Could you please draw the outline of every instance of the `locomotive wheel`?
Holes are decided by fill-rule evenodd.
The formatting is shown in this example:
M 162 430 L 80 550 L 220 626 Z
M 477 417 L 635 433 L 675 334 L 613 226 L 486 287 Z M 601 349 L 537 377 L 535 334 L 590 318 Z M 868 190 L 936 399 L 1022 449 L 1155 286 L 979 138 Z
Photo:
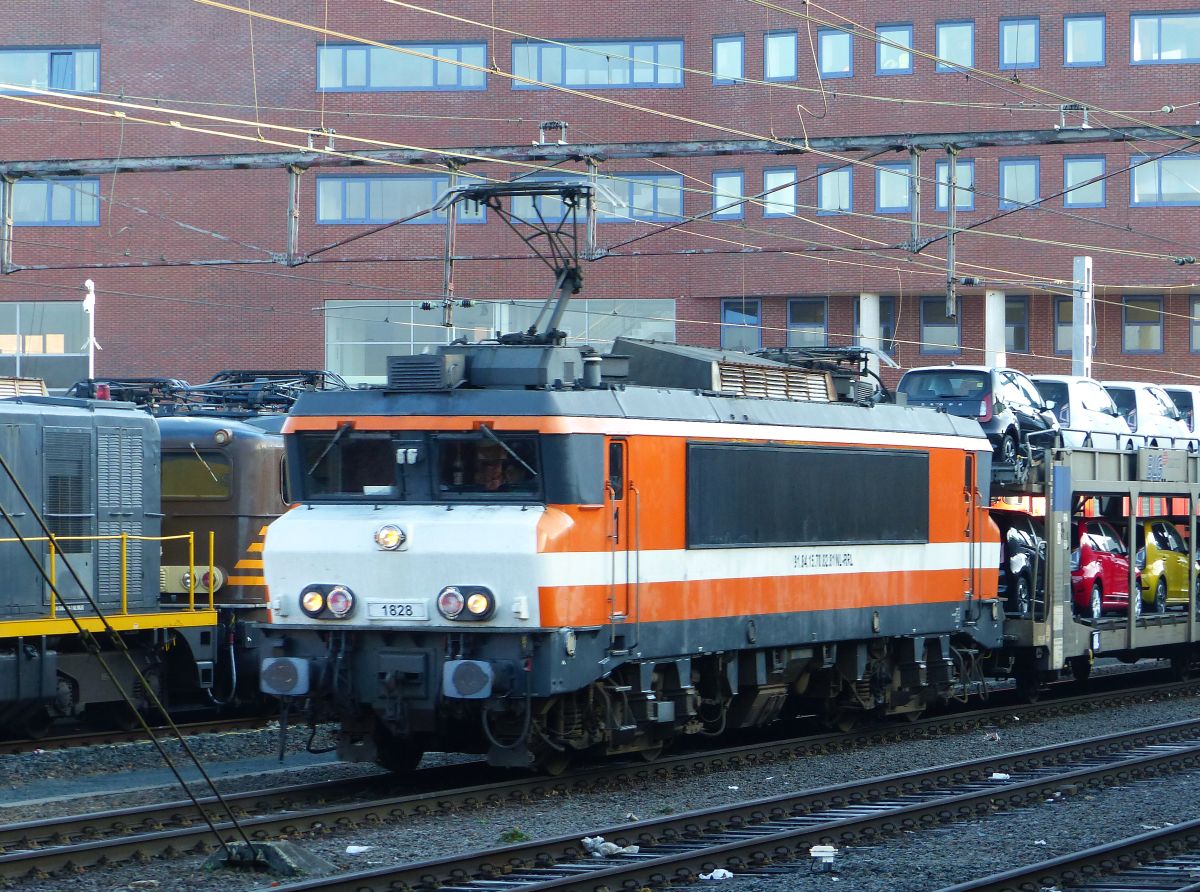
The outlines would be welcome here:
M 51 715 L 46 708 L 39 708 L 22 722 L 22 731 L 29 738 L 33 740 L 42 739 L 48 732 L 53 722 Z
M 1069 661 L 1070 669 L 1073 677 L 1076 681 L 1081 683 L 1087 681 L 1091 672 L 1091 662 L 1087 655 L 1072 657 Z
M 572 758 L 569 752 L 549 749 L 539 756 L 536 765 L 537 769 L 547 775 L 554 777 L 563 776 L 572 765 Z
M 411 741 L 398 738 L 381 725 L 377 725 L 375 731 L 376 763 L 385 769 L 394 773 L 408 773 L 414 771 L 424 754 L 423 750 Z
M 665 744 L 660 742 L 656 745 L 645 749 L 639 750 L 638 754 L 641 759 L 646 762 L 654 762 L 660 757 L 665 748 Z
M 1037 702 L 1040 698 L 1040 677 L 1036 671 L 1018 672 L 1015 677 L 1016 688 L 1019 696 L 1024 702 L 1031 703 Z

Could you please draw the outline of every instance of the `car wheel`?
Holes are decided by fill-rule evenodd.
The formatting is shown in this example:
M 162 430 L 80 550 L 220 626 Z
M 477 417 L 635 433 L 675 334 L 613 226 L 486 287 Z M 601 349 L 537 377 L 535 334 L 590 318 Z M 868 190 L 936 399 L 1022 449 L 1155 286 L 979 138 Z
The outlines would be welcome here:
M 1102 590 L 1101 586 L 1098 582 L 1093 584 L 1091 592 L 1090 607 L 1090 615 L 1093 620 L 1099 620 L 1102 616 Z
M 1154 605 L 1154 609 L 1156 613 L 1165 613 L 1167 608 L 1167 586 L 1165 580 L 1160 577 L 1156 589 Z
M 1005 464 L 1012 465 L 1016 463 L 1018 456 L 1018 444 L 1016 436 L 1011 432 L 1006 432 L 1003 437 L 997 449 L 997 458 L 1000 463 Z
M 1015 590 L 1011 596 L 1010 609 L 1011 613 L 1021 618 L 1028 618 L 1031 611 L 1032 601 L 1030 585 L 1026 577 L 1022 575 L 1017 577 Z

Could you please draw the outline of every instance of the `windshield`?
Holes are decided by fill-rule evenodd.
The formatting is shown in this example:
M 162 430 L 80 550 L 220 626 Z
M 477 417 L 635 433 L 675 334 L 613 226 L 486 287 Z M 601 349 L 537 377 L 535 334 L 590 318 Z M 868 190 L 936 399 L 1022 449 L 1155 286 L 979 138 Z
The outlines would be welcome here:
M 336 432 L 300 432 L 294 436 L 293 451 L 298 452 L 303 498 L 367 501 L 524 500 L 540 497 L 542 490 L 539 439 L 535 433 L 498 433 L 484 427 L 469 433 L 388 432 L 354 431 L 345 425 Z
M 981 400 L 986 396 L 989 388 L 988 374 L 983 372 L 958 370 L 951 368 L 906 373 L 900 383 L 899 390 L 911 400 Z
M 1134 415 L 1136 408 L 1136 399 L 1134 391 L 1128 388 L 1120 387 L 1107 388 L 1114 402 L 1121 414 L 1128 417 Z
M 232 489 L 232 470 L 229 460 L 221 452 L 209 450 L 199 450 L 184 452 L 163 452 L 161 458 L 161 475 L 162 499 L 225 499 L 230 497 Z
M 1034 382 L 1037 389 L 1044 401 L 1054 403 L 1056 408 L 1061 410 L 1069 405 L 1068 385 L 1064 382 L 1039 380 Z

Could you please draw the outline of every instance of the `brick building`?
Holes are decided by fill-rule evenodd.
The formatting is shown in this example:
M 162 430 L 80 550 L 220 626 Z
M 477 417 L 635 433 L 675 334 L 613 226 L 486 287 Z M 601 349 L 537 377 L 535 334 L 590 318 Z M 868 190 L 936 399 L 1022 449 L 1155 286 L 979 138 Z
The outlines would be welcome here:
M 1093 256 L 1097 323 L 1096 377 L 1183 380 L 1200 374 L 1197 208 L 1200 204 L 1200 5 L 1174 0 L 1095 3 L 1055 0 L 960 3 L 829 3 L 830 13 L 797 2 L 509 3 L 400 4 L 389 0 L 257 0 L 247 8 L 201 0 L 78 2 L 68 16 L 45 0 L 21 5 L 0 48 L 0 83 L 46 87 L 67 97 L 5 92 L 0 155 L 13 222 L 0 279 L 0 372 L 45 376 L 58 387 L 87 372 L 81 282 L 96 281 L 97 372 L 203 378 L 220 367 L 329 367 L 359 381 L 381 375 L 383 357 L 455 338 L 523 328 L 553 283 L 549 272 L 493 213 L 460 207 L 454 234 L 454 329 L 442 327 L 446 212 L 436 210 L 379 230 L 380 225 L 429 210 L 455 177 L 588 176 L 590 154 L 605 192 L 595 229 L 600 258 L 584 265 L 585 287 L 566 326 L 599 345 L 619 332 L 738 347 L 853 343 L 864 306 L 900 366 L 985 360 L 985 305 L 1004 315 L 1008 362 L 1033 373 L 1069 371 L 1072 258 Z M 946 315 L 950 158 L 955 158 L 957 314 Z M 372 163 L 305 149 L 374 153 Z

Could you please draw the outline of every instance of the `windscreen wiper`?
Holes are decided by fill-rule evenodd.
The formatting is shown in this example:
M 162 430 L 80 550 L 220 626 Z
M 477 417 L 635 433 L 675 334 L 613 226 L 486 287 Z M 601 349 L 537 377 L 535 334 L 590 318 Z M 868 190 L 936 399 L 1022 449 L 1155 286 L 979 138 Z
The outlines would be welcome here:
M 307 472 L 307 477 L 312 475 L 332 449 L 352 426 L 350 422 L 343 422 L 338 428 L 335 434 L 325 448 L 310 467 Z
M 516 461 L 533 477 L 539 476 L 537 472 L 527 463 L 485 424 L 481 424 L 479 428 L 483 433 L 493 441 L 504 449 L 506 453 Z

